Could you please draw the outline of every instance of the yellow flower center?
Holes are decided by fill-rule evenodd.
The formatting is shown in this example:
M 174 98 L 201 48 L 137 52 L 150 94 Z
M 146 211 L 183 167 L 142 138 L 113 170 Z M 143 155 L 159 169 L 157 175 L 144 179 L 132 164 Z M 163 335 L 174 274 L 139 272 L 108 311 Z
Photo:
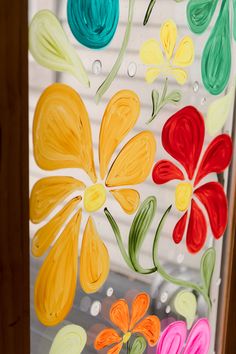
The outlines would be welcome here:
M 193 191 L 193 188 L 191 183 L 187 182 L 182 182 L 177 185 L 175 195 L 175 202 L 176 208 L 180 211 L 185 211 L 189 206 L 191 199 Z
M 106 192 L 105 187 L 101 184 L 96 184 L 86 188 L 84 195 L 84 206 L 86 211 L 90 212 L 94 212 L 101 208 L 104 204 L 106 200 Z
M 131 332 L 127 332 L 123 337 L 123 343 L 126 344 L 129 340 L 131 336 Z

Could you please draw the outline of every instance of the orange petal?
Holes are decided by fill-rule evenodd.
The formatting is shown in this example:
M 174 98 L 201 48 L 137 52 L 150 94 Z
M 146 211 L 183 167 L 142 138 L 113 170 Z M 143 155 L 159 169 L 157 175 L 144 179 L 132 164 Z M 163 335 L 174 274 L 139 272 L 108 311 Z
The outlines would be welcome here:
M 112 190 L 110 191 L 114 197 L 118 202 L 124 211 L 128 214 L 133 214 L 137 209 L 139 205 L 140 200 L 140 196 L 138 192 L 136 190 L 132 189 L 121 189 L 119 190 Z
M 81 249 L 80 258 L 80 283 L 83 290 L 87 293 L 93 293 L 99 290 L 106 280 L 109 273 L 110 261 L 109 255 L 107 249 L 105 245 L 98 234 L 95 226 L 91 217 L 89 217 L 84 233 L 83 238 Z
M 115 346 L 108 350 L 107 354 L 119 354 L 123 346 L 123 343 L 122 342 L 115 345 Z
M 122 339 L 114 329 L 110 328 L 106 328 L 100 332 L 96 338 L 94 343 L 94 347 L 96 350 L 100 350 L 106 347 L 116 343 L 119 343 Z
M 84 183 L 74 178 L 70 177 L 58 176 L 53 177 L 49 177 L 43 178 L 36 182 L 31 192 L 30 201 L 30 220 L 34 223 L 39 223 L 46 218 L 55 207 L 68 196 L 74 191 L 84 189 L 85 187 Z
M 119 300 L 118 300 L 114 303 L 113 304 L 110 310 L 110 317 L 111 321 L 125 333 L 128 331 L 129 327 L 129 320 L 130 322 L 129 314 L 129 310 L 128 305 L 126 301 L 122 299 L 121 299 Z
M 37 231 L 33 238 L 32 243 L 32 254 L 36 257 L 42 256 L 49 247 L 54 240 L 57 235 L 65 222 L 77 205 L 81 200 L 81 196 L 78 196 L 69 201 L 50 221 Z
M 137 120 L 140 113 L 140 103 L 139 98 L 133 91 L 127 90 L 121 90 L 113 96 L 109 103 L 105 111 L 102 121 L 100 130 L 99 143 L 99 152 L 100 170 L 100 174 L 102 179 L 105 177 L 111 157 L 117 147 L 124 138 L 134 126 Z
M 149 345 L 151 346 L 155 346 L 157 342 L 160 335 L 160 322 L 159 318 L 153 315 L 147 317 L 143 320 L 134 328 L 132 332 L 135 333 L 139 333 L 143 335 L 146 339 L 147 340 Z
M 42 169 L 48 170 L 52 170 L 64 168 L 82 168 L 89 175 L 94 183 L 96 180 L 96 174 L 94 165 L 92 141 L 91 129 L 87 111 L 82 100 L 77 92 L 68 85 L 57 83 L 50 86 L 44 91 L 39 100 L 35 111 L 33 129 L 34 156 L 37 163 Z
M 68 314 L 73 304 L 75 294 L 77 279 L 78 257 L 78 238 L 81 219 L 81 208 L 78 213 L 75 214 L 66 226 L 64 230 L 49 253 L 40 270 L 36 280 L 34 297 L 35 311 L 40 322 L 46 326 L 54 326 L 60 323 Z
M 132 330 L 136 323 L 141 320 L 141 319 L 146 313 L 149 307 L 150 303 L 150 298 L 148 294 L 144 293 L 141 293 L 137 295 L 132 304 L 132 312 L 130 326 L 130 330 Z
M 153 133 L 149 131 L 143 131 L 131 139 L 123 148 L 115 160 L 110 170 L 105 184 L 109 187 L 128 185 L 133 185 L 141 183 L 145 181 L 149 174 L 151 170 L 154 160 L 156 148 L 156 143 L 155 138 Z

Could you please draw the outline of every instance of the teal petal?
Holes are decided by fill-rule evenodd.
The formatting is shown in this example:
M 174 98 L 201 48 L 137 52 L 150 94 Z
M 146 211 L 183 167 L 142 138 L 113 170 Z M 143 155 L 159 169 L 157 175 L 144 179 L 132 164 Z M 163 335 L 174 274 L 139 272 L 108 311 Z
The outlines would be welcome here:
M 193 33 L 200 34 L 202 33 L 206 30 L 210 23 L 215 11 L 217 5 L 219 0 L 190 0 L 187 7 L 187 16 L 189 25 Z
M 222 3 L 218 18 L 213 29 L 204 49 L 203 53 L 202 62 L 202 76 L 203 82 L 205 87 L 211 94 L 216 95 L 220 94 L 225 88 L 229 80 L 231 69 L 231 44 L 230 37 L 231 39 L 230 26 L 229 0 L 223 0 Z
M 107 46 L 113 38 L 117 28 L 119 17 L 119 0 L 68 0 L 67 7 L 67 15 L 70 28 L 73 34 L 78 41 L 85 46 L 92 49 L 100 49 Z

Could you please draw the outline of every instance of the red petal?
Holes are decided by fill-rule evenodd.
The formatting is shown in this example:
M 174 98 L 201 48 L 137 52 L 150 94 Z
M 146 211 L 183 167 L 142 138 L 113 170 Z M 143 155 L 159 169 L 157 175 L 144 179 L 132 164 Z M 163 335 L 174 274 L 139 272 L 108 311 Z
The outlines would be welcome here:
M 180 219 L 175 226 L 174 230 L 173 231 L 173 239 L 176 244 L 180 243 L 183 237 L 184 232 L 185 230 L 187 218 L 187 211 Z
M 192 200 L 191 208 L 191 212 L 187 232 L 187 237 L 186 241 L 187 243 L 187 247 L 190 253 L 196 253 L 200 251 L 204 245 L 206 239 L 207 229 L 206 221 L 204 216 L 201 210 L 198 206 L 196 202 Z
M 209 182 L 200 187 L 196 189 L 194 193 L 206 208 L 209 218 L 212 231 L 215 238 L 217 239 L 222 236 L 225 231 L 227 225 L 228 211 L 227 201 L 225 193 L 223 188 L 220 183 L 216 182 Z
M 184 176 L 181 170 L 171 162 L 166 160 L 161 160 L 155 164 L 152 174 L 153 181 L 157 184 L 163 184 L 169 181 L 177 179 L 178 180 L 184 180 Z
M 197 185 L 203 177 L 212 172 L 219 173 L 223 172 L 230 163 L 232 155 L 232 140 L 230 136 L 226 134 L 223 134 L 216 137 L 210 144 L 205 152 L 200 165 L 195 181 L 194 185 Z
M 163 146 L 167 152 L 184 166 L 188 175 L 189 179 L 192 179 L 194 173 L 200 156 L 203 144 L 205 132 L 204 120 L 200 112 L 195 108 L 191 106 L 187 106 L 176 113 L 170 118 L 168 120 L 164 126 L 162 134 L 162 142 Z

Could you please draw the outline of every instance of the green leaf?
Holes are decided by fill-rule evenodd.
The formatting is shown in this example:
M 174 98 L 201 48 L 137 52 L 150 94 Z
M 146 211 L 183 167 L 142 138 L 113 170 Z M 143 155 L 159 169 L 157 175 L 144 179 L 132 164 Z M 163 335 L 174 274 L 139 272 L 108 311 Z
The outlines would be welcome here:
M 236 42 L 236 0 L 233 0 L 233 26 L 232 24 L 233 30 L 234 39 Z
M 67 325 L 61 328 L 55 337 L 52 344 L 49 354 L 78 354 L 82 353 L 87 341 L 87 335 L 84 329 L 81 327 L 77 325 L 71 324 L 72 325 Z
M 235 96 L 235 85 L 232 85 L 228 93 L 224 96 L 217 99 L 212 103 L 210 105 L 208 109 L 207 117 L 206 122 L 206 126 L 208 134 L 212 136 L 220 132 L 228 118 L 233 105 L 233 101 Z
M 231 36 L 230 23 L 229 4 L 229 0 L 222 0 L 222 4 L 219 13 L 219 15 L 204 49 L 202 57 L 202 63 L 201 68 L 202 74 L 202 78 L 205 88 L 213 95 L 217 95 L 221 93 L 225 88 L 228 83 L 231 71 Z
M 145 199 L 145 200 L 141 205 L 137 213 L 136 214 L 131 226 L 129 234 L 129 238 L 128 247 L 130 259 L 132 263 L 134 268 L 139 272 L 144 274 L 148 272 L 155 271 L 155 267 L 154 269 L 145 270 L 139 263 L 138 258 L 141 247 L 147 234 L 147 232 L 153 220 L 156 210 L 157 206 L 156 197 L 152 196 Z
M 32 55 L 39 64 L 49 69 L 62 72 L 68 72 L 76 77 L 80 82 L 86 86 L 90 85 L 87 73 L 81 61 L 72 45 L 70 43 L 60 23 L 55 15 L 50 10 L 43 10 L 36 13 L 31 22 L 29 30 L 29 48 Z
M 187 7 L 187 16 L 189 25 L 193 33 L 199 34 L 203 33 L 208 27 L 214 14 L 217 4 L 219 0 L 190 0 Z
M 182 316 L 186 319 L 187 323 L 187 328 L 190 329 L 195 319 L 197 307 L 197 303 L 196 298 L 193 293 L 187 290 L 181 290 L 176 296 L 174 302 L 175 310 Z
M 123 257 L 126 263 L 132 270 L 136 271 L 131 262 L 124 246 L 120 231 L 120 230 L 116 222 L 106 207 L 104 210 L 104 212 L 112 228 L 117 241 L 118 246 Z
M 202 257 L 201 262 L 200 268 L 201 270 L 201 275 L 205 290 L 206 290 L 209 295 L 212 277 L 214 271 L 216 256 L 216 252 L 214 248 L 210 248 L 206 250 Z
M 131 349 L 130 354 L 143 354 L 145 350 L 147 345 L 145 339 L 142 337 L 137 337 L 134 341 Z
M 167 101 L 171 103 L 176 104 L 182 99 L 182 95 L 181 92 L 176 90 L 177 91 L 173 91 L 169 93 L 166 97 L 165 101 Z
M 156 2 L 156 0 L 151 0 L 148 7 L 146 12 L 145 15 L 143 23 L 144 27 L 148 22 L 154 6 Z
M 152 105 L 153 107 L 152 112 L 152 116 L 156 116 L 157 113 L 156 113 L 158 109 L 159 99 L 159 95 L 158 91 L 154 89 L 153 91 L 152 89 Z

